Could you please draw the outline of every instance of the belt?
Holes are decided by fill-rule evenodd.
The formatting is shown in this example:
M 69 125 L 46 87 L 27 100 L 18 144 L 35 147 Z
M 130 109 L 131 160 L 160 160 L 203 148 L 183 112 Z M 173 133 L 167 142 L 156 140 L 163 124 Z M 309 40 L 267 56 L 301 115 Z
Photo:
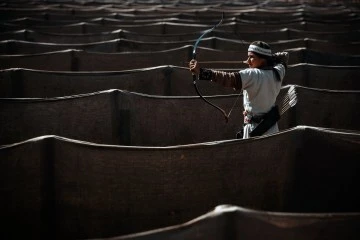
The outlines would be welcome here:
M 250 137 L 259 136 L 263 134 L 270 129 L 273 125 L 277 123 L 277 122 L 280 118 L 280 115 L 277 104 L 276 106 L 272 107 L 272 109 L 264 115 L 263 120 L 259 123 L 255 129 L 250 132 Z
M 246 115 L 244 118 L 244 122 L 245 124 L 260 123 L 263 119 L 265 117 L 261 116 L 251 116 L 251 118 L 248 118 Z
M 263 116 L 254 116 L 250 119 L 250 123 L 259 123 L 263 120 Z

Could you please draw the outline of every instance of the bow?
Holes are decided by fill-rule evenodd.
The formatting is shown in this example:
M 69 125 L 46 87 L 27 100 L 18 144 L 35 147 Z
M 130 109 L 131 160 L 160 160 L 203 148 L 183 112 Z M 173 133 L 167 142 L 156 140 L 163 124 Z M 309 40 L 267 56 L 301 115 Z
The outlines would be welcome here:
M 218 106 L 204 98 L 202 94 L 200 92 L 197 86 L 196 82 L 196 78 L 197 78 L 195 74 L 193 74 L 193 82 L 195 89 L 197 93 L 200 97 L 202 99 L 207 103 L 217 109 L 224 115 L 226 122 L 228 122 L 229 116 L 231 112 L 230 110 L 229 114 L 226 114 L 225 110 L 224 110 Z M 222 23 L 224 17 L 224 13 L 222 13 L 222 17 L 220 21 L 215 25 L 211 28 L 203 32 L 203 34 L 198 38 L 193 47 L 192 57 L 195 61 L 196 57 L 196 49 L 201 39 L 208 33 L 212 31 Z

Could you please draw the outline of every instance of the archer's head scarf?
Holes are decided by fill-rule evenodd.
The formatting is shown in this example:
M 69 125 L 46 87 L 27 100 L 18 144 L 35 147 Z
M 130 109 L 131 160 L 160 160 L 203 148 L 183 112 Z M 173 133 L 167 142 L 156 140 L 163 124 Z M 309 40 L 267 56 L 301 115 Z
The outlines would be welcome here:
M 260 41 L 256 41 L 254 42 L 253 42 L 249 45 L 248 52 L 252 52 L 258 55 L 263 58 L 268 58 L 272 56 L 272 52 L 270 47 L 267 43 Z

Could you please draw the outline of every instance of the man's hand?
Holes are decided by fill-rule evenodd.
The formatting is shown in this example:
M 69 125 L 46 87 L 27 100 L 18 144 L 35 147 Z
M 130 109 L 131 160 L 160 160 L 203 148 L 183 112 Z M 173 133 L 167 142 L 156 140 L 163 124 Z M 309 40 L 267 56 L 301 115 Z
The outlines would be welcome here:
M 189 68 L 191 72 L 195 75 L 199 75 L 200 71 L 200 68 L 197 61 L 194 59 L 192 59 L 189 63 Z
M 277 52 L 273 54 L 273 58 L 275 63 L 280 63 L 284 65 L 285 66 L 287 66 L 289 58 L 289 56 L 288 52 Z

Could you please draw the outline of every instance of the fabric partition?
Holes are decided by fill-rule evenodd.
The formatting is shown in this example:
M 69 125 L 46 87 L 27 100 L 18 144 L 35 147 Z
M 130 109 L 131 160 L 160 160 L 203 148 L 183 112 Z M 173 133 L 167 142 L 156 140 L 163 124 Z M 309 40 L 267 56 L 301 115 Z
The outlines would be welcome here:
M 1 132 L 0 143 L 5 144 L 13 143 L 41 135 L 59 135 L 81 140 L 99 143 L 129 145 L 164 146 L 229 139 L 235 138 L 235 134 L 241 128 L 243 120 L 242 111 L 242 97 L 237 94 L 211 97 L 207 99 L 229 112 L 233 105 L 234 107 L 228 124 L 220 112 L 195 96 L 172 97 L 147 95 L 117 90 L 110 90 L 101 92 L 76 96 L 42 99 L 0 99 L 1 116 L 0 121 Z M 283 130 L 300 125 L 346 129 L 359 130 L 358 123 L 360 116 L 357 110 L 360 95 L 359 91 L 336 91 L 312 89 L 296 86 L 298 103 L 281 117 L 279 127 Z M 282 109 L 282 99 L 290 86 L 284 86 L 276 102 Z
M 358 81 L 360 72 L 358 66 L 338 66 L 326 65 L 304 64 L 297 64 L 295 65 L 290 65 L 286 74 L 283 84 L 293 84 L 313 88 L 335 90 L 360 90 L 360 81 Z
M 276 11 L 272 10 L 264 11 L 251 11 L 245 12 L 241 15 L 244 20 L 253 21 L 274 21 L 278 20 L 279 22 L 288 20 L 293 21 L 302 18 L 307 22 L 325 22 L 328 20 L 332 21 L 341 19 L 344 21 L 351 21 L 357 18 L 357 16 L 340 8 L 335 11 L 334 9 L 330 9 L 326 7 L 322 10 L 326 13 L 321 14 L 321 10 L 320 9 L 314 13 L 310 11 L 303 12 L 289 11 L 287 9 L 281 10 L 274 14 Z M 338 22 L 340 21 L 335 21 Z
M 107 26 L 99 25 L 99 24 L 79 22 L 80 23 L 70 24 L 65 24 L 58 26 L 33 26 L 29 29 L 41 32 L 52 33 L 78 34 L 82 34 L 108 32 L 114 31 L 120 29 L 120 27 L 118 26 Z M 24 27 L 15 23 L 2 23 L 4 24 L 0 24 L 0 30 L 4 32 L 5 31 L 18 31 L 23 29 Z
M 13 68 L 28 68 L 40 70 L 59 71 L 114 71 L 153 67 L 164 65 L 174 65 L 176 66 L 184 64 L 192 58 L 193 45 L 188 45 L 180 48 L 162 51 L 146 52 L 132 52 L 130 57 L 129 53 L 95 53 L 77 50 L 68 50 L 38 54 L 12 55 L 0 55 L 0 69 Z M 322 52 L 301 48 L 294 49 L 284 49 L 290 53 L 289 64 L 307 63 L 324 65 L 351 66 L 360 66 L 360 55 L 344 55 Z M 227 61 L 233 61 L 233 64 L 227 64 L 226 68 L 239 68 L 239 61 L 243 61 L 247 56 L 247 52 L 233 51 L 223 51 L 200 47 L 198 47 L 197 52 L 198 60 L 205 59 L 208 61 L 220 61 L 224 59 Z M 222 63 L 218 62 L 208 66 L 214 68 L 224 68 Z
M 126 70 L 140 68 L 152 67 L 162 65 L 178 65 L 183 62 L 189 60 L 189 56 L 191 49 L 190 45 L 184 47 L 167 51 L 150 52 L 144 53 L 136 52 L 131 54 L 131 56 L 127 53 L 108 54 L 102 53 L 93 53 L 75 50 L 68 50 L 48 53 L 27 55 L 0 55 L 0 66 L 2 69 L 7 68 L 18 67 L 42 70 L 69 71 L 111 71 Z M 66 60 L 61 60 L 61 57 L 66 57 Z
M 23 30 L 16 31 L 0 32 L 0 39 L 3 40 L 13 39 L 14 40 L 19 40 L 35 42 L 47 42 L 54 43 L 73 44 L 86 43 L 106 41 L 116 40 L 114 39 L 120 38 L 121 30 L 114 31 L 110 32 L 106 32 L 90 34 L 76 34 L 54 33 L 50 33 L 35 31 L 28 29 L 21 29 Z
M 169 66 L 162 66 L 158 67 L 125 71 L 109 72 L 65 72 L 59 71 L 55 72 L 43 71 L 39 71 L 27 69 L 11 69 L 0 71 L 0 96 L 7 98 L 39 98 L 68 96 L 72 95 L 83 94 L 111 89 L 121 89 L 136 92 L 155 95 L 172 95 L 173 90 L 171 86 L 173 83 L 172 76 L 174 71 L 182 72 L 182 77 L 186 76 L 185 72 L 182 68 Z M 186 71 L 189 80 L 179 79 L 175 80 L 184 82 L 178 91 L 187 92 L 187 95 L 194 95 L 195 91 L 192 87 L 192 80 L 190 72 Z
M 19 54 L 37 54 L 45 52 L 49 52 L 66 50 L 71 49 L 77 49 L 92 52 L 114 53 L 118 52 L 119 46 L 119 40 L 115 40 L 108 41 L 84 44 L 61 44 L 35 42 L 12 40 L 4 41 L 0 42 L 0 54 L 12 55 Z
M 338 53 L 342 55 L 345 54 L 356 54 L 360 53 L 360 49 L 359 48 L 360 44 L 359 42 L 347 41 L 342 42 L 338 41 L 323 41 L 316 39 L 306 39 L 308 38 L 304 39 L 305 43 L 305 47 L 309 49 L 325 52 L 333 52 L 335 48 L 336 49 L 336 53 Z
M 120 236 L 111 238 L 113 240 L 121 240 L 125 239 L 129 240 L 172 239 L 212 239 L 216 240 L 221 239 L 225 240 L 230 239 L 248 240 L 255 239 L 294 239 L 299 237 L 303 237 L 309 239 L 315 239 L 320 236 L 327 239 L 339 239 L 343 238 L 355 240 L 360 236 L 356 230 L 359 220 L 359 213 L 328 214 L 324 213 L 317 214 L 297 213 L 269 212 L 258 211 L 246 208 L 230 205 L 219 205 L 209 212 L 185 223 L 165 228 L 161 228 L 150 231 Z M 292 222 L 287 224 L 286 222 Z
M 306 38 L 323 39 L 324 34 L 334 34 L 341 39 L 348 38 L 343 31 L 353 31 L 358 29 L 352 24 L 330 24 L 318 24 L 309 22 L 303 23 L 290 24 L 282 25 L 277 25 L 272 27 L 270 32 L 268 25 L 240 24 L 234 25 L 229 23 L 212 34 L 215 37 L 224 37 L 234 39 L 251 41 L 265 36 L 262 32 L 266 32 L 266 39 L 271 38 L 267 41 L 288 40 L 295 40 L 299 38 Z M 23 27 L 19 30 L 4 29 L 0 34 L 0 40 L 6 40 L 11 39 L 38 42 L 67 43 L 87 43 L 114 40 L 121 37 L 131 40 L 148 41 L 161 41 L 166 42 L 170 41 L 193 40 L 196 36 L 200 35 L 200 31 L 196 32 L 177 32 L 174 34 L 156 34 L 152 33 L 148 34 L 133 32 L 117 28 L 113 31 L 106 32 L 103 28 L 102 32 L 70 34 L 63 32 L 50 33 L 43 31 L 31 29 Z M 293 32 L 291 39 L 289 39 L 289 33 Z M 204 25 L 201 30 L 207 29 Z M 325 32 L 328 26 L 332 26 Z M 236 30 L 237 34 L 231 33 Z M 355 35 L 349 39 L 354 39 Z M 311 27 L 314 25 L 319 27 Z
M 26 69 L 10 69 L 0 70 L 0 97 L 5 98 L 48 98 L 74 95 L 100 91 L 111 89 L 119 89 L 152 95 L 173 96 L 192 96 L 196 95 L 191 76 L 186 67 L 174 66 L 162 66 L 130 70 L 109 72 L 72 72 L 50 71 L 42 71 Z M 339 90 L 360 90 L 360 87 L 358 66 L 331 66 L 307 64 L 297 64 L 295 65 L 289 65 L 283 85 L 296 85 L 313 88 Z M 205 95 L 221 95 L 238 93 L 230 88 L 225 88 L 217 84 L 205 81 L 197 81 L 200 91 Z M 237 71 L 241 69 L 229 69 L 225 71 Z
M 302 50 L 303 55 L 302 62 L 315 64 L 328 65 L 351 66 L 355 66 L 359 65 L 359 63 L 360 55 L 358 54 L 349 55 L 343 54 L 329 53 L 325 53 L 318 51 L 314 51 L 303 49 Z M 298 53 L 301 51 L 297 51 Z
M 132 52 L 136 51 L 143 52 L 148 52 L 165 50 L 169 50 L 182 47 L 186 45 L 190 45 L 196 43 L 195 39 L 191 40 L 164 42 L 153 42 L 137 41 L 125 39 L 113 39 L 115 40 L 78 44 L 65 44 L 11 40 L 0 41 L 0 54 L 12 55 L 17 54 L 34 54 L 53 51 L 58 51 L 70 49 L 84 50 L 90 52 L 114 53 L 119 52 Z M 294 40 L 268 42 L 273 52 L 283 51 L 285 49 L 297 48 L 299 47 L 317 51 L 330 52 L 334 49 L 337 49 L 337 54 L 346 54 L 350 55 L 360 51 L 360 43 L 337 44 L 332 42 L 313 39 L 298 39 Z M 229 39 L 214 37 L 210 37 L 202 40 L 201 45 L 203 47 L 226 51 L 232 51 L 247 52 L 250 42 L 236 39 Z
M 141 23 L 123 24 L 120 22 L 103 20 L 100 22 L 93 21 L 89 16 L 90 21 L 84 22 L 77 21 L 69 24 L 65 22 L 62 24 L 42 24 L 38 22 L 36 24 L 27 22 L 15 21 L 4 22 L 0 24 L 0 29 L 3 31 L 14 31 L 28 28 L 31 30 L 49 33 L 85 34 L 97 33 L 114 31 L 120 29 L 136 33 L 160 35 L 199 32 L 211 27 L 214 24 L 201 24 L 198 19 L 195 23 L 176 23 L 169 21 L 156 22 L 156 19 L 149 23 Z M 307 21 L 300 17 L 297 17 L 293 19 L 289 18 L 283 21 L 279 20 L 267 21 L 267 25 L 274 29 L 278 30 L 284 28 L 289 32 L 286 39 L 291 39 L 298 38 L 299 35 L 304 36 L 310 36 L 322 34 L 326 34 L 328 28 L 331 34 L 337 33 L 345 37 L 346 37 L 346 32 L 340 32 L 343 31 L 342 26 L 346 26 L 357 23 L 359 18 L 345 19 L 340 18 L 336 21 L 332 20 L 328 22 L 326 20 L 320 21 Z M 236 33 L 242 33 L 242 31 L 248 31 L 250 32 L 257 31 L 261 32 L 269 29 L 263 26 L 253 27 L 250 26 L 265 22 L 265 20 L 257 21 L 246 20 L 242 16 L 235 21 L 229 21 L 221 26 L 221 30 Z M 290 28 L 296 26 L 303 21 L 319 23 L 324 26 L 319 31 L 315 31 L 294 28 Z M 221 17 L 221 12 L 213 13 L 212 20 L 216 19 L 215 14 L 217 14 L 220 21 Z M 358 32 L 358 29 L 348 27 L 348 30 L 353 30 L 352 36 Z M 335 28 L 329 28 L 326 24 L 332 24 Z
M 356 42 L 359 40 L 359 36 L 360 32 L 357 28 L 357 30 L 352 30 L 341 32 L 330 32 L 332 31 L 326 32 L 321 31 L 317 32 L 312 32 L 310 31 L 306 32 L 293 29 L 292 29 L 288 31 L 288 39 L 307 38 L 311 38 L 320 39 L 324 38 L 330 41 L 337 42 L 337 43 L 352 42 Z
M 153 52 L 133 52 L 130 54 L 125 52 L 123 53 L 111 54 L 91 53 L 83 51 L 76 51 L 75 55 L 77 66 L 78 71 L 89 71 L 93 70 L 110 71 L 125 70 L 158 66 L 163 65 L 178 65 L 190 59 L 190 54 L 192 50 L 192 46 L 184 46 L 184 47 L 168 50 Z
M 200 14 L 182 13 L 178 10 L 174 13 L 166 13 L 161 16 L 157 15 L 131 15 L 124 13 L 115 12 L 101 13 L 90 15 L 69 15 L 58 12 L 44 11 L 37 12 L 33 11 L 29 12 L 25 12 L 15 11 L 11 14 L 2 14 L 0 18 L 5 23 L 23 28 L 42 25 L 44 26 L 77 24 L 81 22 L 86 22 L 110 26 L 114 26 L 119 27 L 129 25 L 151 24 L 159 22 L 162 24 L 166 23 L 170 26 L 175 23 L 181 26 L 185 24 L 190 24 L 196 31 L 197 25 L 210 25 L 214 24 L 214 14 L 221 16 L 218 12 L 207 16 L 206 11 Z M 286 28 L 304 31 L 311 31 L 320 32 L 329 30 L 339 32 L 354 30 L 358 30 L 356 23 L 357 19 L 355 13 L 354 17 L 348 19 L 336 16 L 337 20 L 332 19 L 334 15 L 327 16 L 328 20 L 331 20 L 331 26 L 328 21 L 314 20 L 298 17 L 286 22 L 267 22 L 267 24 L 256 24 L 257 21 L 251 21 L 244 19 L 244 14 L 249 14 L 256 9 L 252 9 L 247 13 L 231 13 L 227 12 L 224 17 L 224 22 L 228 23 L 229 27 L 228 30 L 239 29 L 243 31 L 261 31 L 268 30 L 268 24 L 273 29 L 279 29 Z M 269 15 L 274 16 L 275 11 L 270 11 Z M 325 14 L 315 13 L 321 15 L 321 18 L 325 18 Z M 297 12 L 298 15 L 305 15 L 308 13 L 301 13 Z M 255 14 L 261 14 L 258 10 Z M 166 30 L 161 33 L 169 33 Z M 231 24 L 235 28 L 230 28 Z
M 44 239 L 48 234 L 52 226 L 48 225 L 49 220 L 54 213 L 52 208 L 50 212 L 51 205 L 53 205 L 55 199 L 53 191 L 48 191 L 53 184 L 52 178 L 48 178 L 52 175 L 51 164 L 52 166 L 53 153 L 47 143 L 35 140 L 35 141 L 9 148 L 0 145 L 0 163 L 1 167 L 0 182 L 1 199 L 0 202 L 1 214 L 7 224 L 2 225 L 2 230 L 0 234 L 2 239 L 18 239 L 20 236 L 33 238 Z
M 251 239 L 261 236 L 273 239 L 309 237 L 323 229 L 323 234 L 331 239 L 339 234 L 354 238 L 359 236 L 356 226 L 359 222 L 359 197 L 356 192 L 359 182 L 359 133 L 355 132 L 299 126 L 284 132 L 254 139 L 211 142 L 200 144 L 155 148 L 139 147 L 111 146 L 82 142 L 55 136 L 46 136 L 7 146 L 0 147 L 2 179 L 1 184 L 1 212 L 7 220 L 2 231 L 2 236 L 16 238 L 25 237 L 29 238 L 76 239 L 112 237 L 180 224 L 195 218 L 222 204 L 230 204 L 258 210 L 250 215 L 253 220 L 241 220 L 241 216 L 234 216 L 227 221 L 204 225 L 210 230 L 215 224 L 225 235 L 235 233 L 241 239 L 246 236 Z M 289 216 L 277 214 L 271 212 L 288 212 Z M 13 225 L 24 231 L 11 231 Z M 196 235 L 184 229 L 184 234 Z M 167 236 L 172 237 L 170 230 Z
M 0 69 L 11 68 L 24 68 L 44 70 L 48 70 L 67 71 L 75 70 L 76 67 L 73 58 L 73 50 L 64 50 L 66 51 L 50 52 L 38 54 L 18 55 L 0 55 Z
M 0 96 L 4 98 L 42 98 L 57 97 L 83 94 L 111 89 L 120 89 L 135 92 L 153 95 L 170 96 L 192 96 L 196 95 L 191 74 L 187 68 L 175 66 L 161 66 L 157 67 L 111 72 L 63 72 L 59 71 L 55 72 L 30 70 L 31 69 L 9 69 L 0 71 Z M 215 83 L 204 81 L 198 81 L 199 90 L 206 95 L 216 95 L 233 94 L 239 92 L 229 88 L 225 88 Z
M 111 143 L 116 144 L 120 142 L 116 133 L 116 120 L 114 115 L 114 96 L 110 93 L 105 92 L 101 94 L 87 94 L 83 96 L 78 96 L 48 99 L 19 99 L 15 100 L 5 99 L 0 99 L 0 120 L 1 124 L 0 129 L 0 144 L 13 143 L 27 139 L 43 135 L 62 135 L 70 138 L 81 139 L 101 143 Z
M 242 20 L 242 16 L 236 17 L 236 29 L 240 30 L 251 31 L 262 31 L 269 30 L 269 25 L 273 29 L 284 29 L 284 28 L 297 30 L 301 31 L 320 32 L 328 30 L 330 31 L 339 32 L 350 30 L 356 30 L 358 29 L 354 24 L 342 22 L 334 22 L 330 25 L 327 23 L 316 22 L 310 21 L 300 21 L 302 20 L 296 21 L 283 23 L 261 24 L 254 24 L 254 21 L 251 22 Z M 199 14 L 195 19 L 200 18 Z
M 320 127 L 344 129 L 355 130 L 359 130 L 358 121 L 360 114 L 356 109 L 360 102 L 360 91 L 341 91 L 309 88 L 298 86 L 296 88 L 298 99 L 297 104 L 287 114 L 287 116 L 280 119 L 279 123 L 280 129 L 285 129 L 299 125 L 306 125 Z M 285 94 L 285 86 L 282 90 L 281 94 Z M 280 95 L 277 100 L 282 99 Z M 281 106 L 281 102 L 277 104 Z
M 99 143 L 129 145 L 152 145 L 156 146 L 173 145 L 234 138 L 243 121 L 241 106 L 242 98 L 237 95 L 210 97 L 209 100 L 229 111 L 238 98 L 238 103 L 234 107 L 229 121 L 227 124 L 223 115 L 198 97 L 166 97 L 146 95 L 117 90 L 110 90 L 101 92 L 57 98 L 37 99 L 0 99 L 0 133 L 0 144 L 13 143 L 41 135 L 59 135 L 71 138 Z
M 59 26 L 48 26 L 28 27 L 18 26 L 14 24 L 0 24 L 1 35 L 8 34 L 12 32 L 19 34 L 26 29 L 28 34 L 24 36 L 25 40 L 29 40 L 33 39 L 39 41 L 47 41 L 59 43 L 78 43 L 68 38 L 66 42 L 63 40 L 56 40 L 56 36 L 65 36 L 74 35 L 78 37 L 81 43 L 88 43 L 89 36 L 94 35 L 103 38 L 106 33 L 112 33 L 112 37 L 118 37 L 117 32 L 121 32 L 120 36 L 130 40 L 157 41 L 162 41 L 166 42 L 170 41 L 191 40 L 196 39 L 203 31 L 212 27 L 211 25 L 164 23 L 158 23 L 138 25 L 107 25 L 109 26 L 91 23 L 79 23 Z M 241 26 L 231 23 L 223 23 L 220 28 L 214 31 L 213 36 L 249 41 L 260 39 L 266 39 L 267 41 L 290 40 L 309 38 L 316 39 L 324 39 L 324 34 L 327 40 L 342 43 L 345 41 L 350 42 L 358 42 L 359 30 L 340 31 L 329 29 L 329 31 L 322 30 L 320 31 L 309 31 L 294 29 L 287 27 L 281 28 L 276 26 L 264 29 L 259 29 Z M 114 40 L 114 38 L 109 38 L 107 35 L 107 39 Z M 221 15 L 219 15 L 219 20 L 221 19 Z M 4 36 L 0 37 L 4 40 Z M 83 40 L 80 38 L 82 36 Z

